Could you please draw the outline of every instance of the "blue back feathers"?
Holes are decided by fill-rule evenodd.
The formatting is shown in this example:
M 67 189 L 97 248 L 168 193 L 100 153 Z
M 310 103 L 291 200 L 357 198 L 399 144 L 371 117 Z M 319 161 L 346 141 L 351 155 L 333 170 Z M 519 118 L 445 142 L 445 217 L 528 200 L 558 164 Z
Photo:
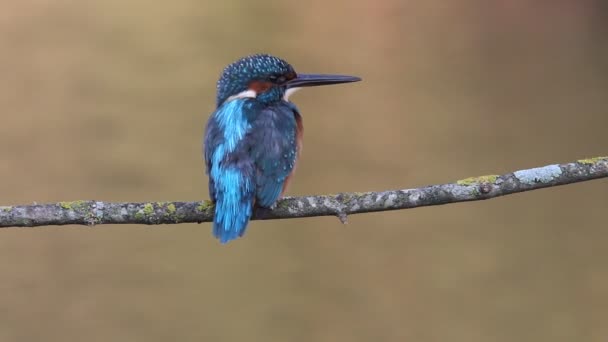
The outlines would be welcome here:
M 252 213 L 252 204 L 254 193 L 253 171 L 251 165 L 241 165 L 228 162 L 232 158 L 238 161 L 238 153 L 237 146 L 244 138 L 247 131 L 251 126 L 245 115 L 244 110 L 245 101 L 240 99 L 228 102 L 215 112 L 209 123 L 206 138 L 205 158 L 207 162 L 210 181 L 210 190 L 212 199 L 216 202 L 216 214 L 213 229 L 214 234 L 223 243 L 227 242 L 240 236 L 244 233 L 247 224 Z

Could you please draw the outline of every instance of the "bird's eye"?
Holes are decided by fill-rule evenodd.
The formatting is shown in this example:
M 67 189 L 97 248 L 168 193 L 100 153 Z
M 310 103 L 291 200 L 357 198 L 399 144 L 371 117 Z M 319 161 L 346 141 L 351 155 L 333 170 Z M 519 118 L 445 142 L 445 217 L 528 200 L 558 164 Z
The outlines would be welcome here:
M 286 78 L 283 76 L 276 75 L 272 75 L 268 77 L 268 80 L 276 84 L 282 84 L 286 82 Z

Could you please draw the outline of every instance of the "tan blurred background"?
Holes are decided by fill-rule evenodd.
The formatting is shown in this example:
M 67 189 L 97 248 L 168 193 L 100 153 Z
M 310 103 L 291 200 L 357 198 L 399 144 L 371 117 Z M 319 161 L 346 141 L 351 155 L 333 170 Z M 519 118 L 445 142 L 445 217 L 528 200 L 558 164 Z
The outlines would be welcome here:
M 215 83 L 223 66 L 244 55 L 263 51 L 287 58 L 299 71 L 353 74 L 363 77 L 362 83 L 302 91 L 294 97 L 306 121 L 305 149 L 290 195 L 409 188 L 490 173 L 496 173 L 608 154 L 608 8 L 603 1 L 481 1 L 225 1 L 176 0 L 156 3 L 142 0 L 5 0 L 0 2 L 0 201 L 2 205 L 82 199 L 117 201 L 199 200 L 208 198 L 200 147 L 204 123 L 214 107 Z M 253 222 L 245 238 L 223 247 L 211 237 L 209 224 L 154 227 L 136 226 L 60 227 L 0 230 L 0 341 L 605 341 L 608 336 L 608 233 L 606 217 L 608 182 L 602 180 L 481 202 L 354 216 L 346 227 L 333 218 Z

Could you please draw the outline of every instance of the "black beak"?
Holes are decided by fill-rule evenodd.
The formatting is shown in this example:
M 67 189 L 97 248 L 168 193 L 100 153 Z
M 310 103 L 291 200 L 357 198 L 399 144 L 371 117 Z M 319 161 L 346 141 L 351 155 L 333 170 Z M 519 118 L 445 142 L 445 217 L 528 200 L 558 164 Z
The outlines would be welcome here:
M 328 85 L 345 83 L 356 82 L 361 81 L 361 78 L 352 76 L 340 75 L 313 74 L 312 74 L 297 74 L 297 77 L 286 82 L 287 88 L 293 88 L 306 87 Z

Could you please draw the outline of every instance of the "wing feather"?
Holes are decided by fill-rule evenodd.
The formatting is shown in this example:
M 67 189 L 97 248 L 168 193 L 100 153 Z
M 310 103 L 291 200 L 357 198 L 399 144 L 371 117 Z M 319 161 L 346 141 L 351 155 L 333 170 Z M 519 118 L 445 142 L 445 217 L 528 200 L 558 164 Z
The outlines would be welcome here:
M 293 170 L 297 157 L 296 129 L 297 125 L 292 108 L 285 105 L 269 107 L 261 112 L 256 118 L 250 134 L 253 143 L 251 147 L 252 155 L 256 168 L 256 198 L 259 205 L 265 207 L 269 207 L 280 197 L 286 180 Z

